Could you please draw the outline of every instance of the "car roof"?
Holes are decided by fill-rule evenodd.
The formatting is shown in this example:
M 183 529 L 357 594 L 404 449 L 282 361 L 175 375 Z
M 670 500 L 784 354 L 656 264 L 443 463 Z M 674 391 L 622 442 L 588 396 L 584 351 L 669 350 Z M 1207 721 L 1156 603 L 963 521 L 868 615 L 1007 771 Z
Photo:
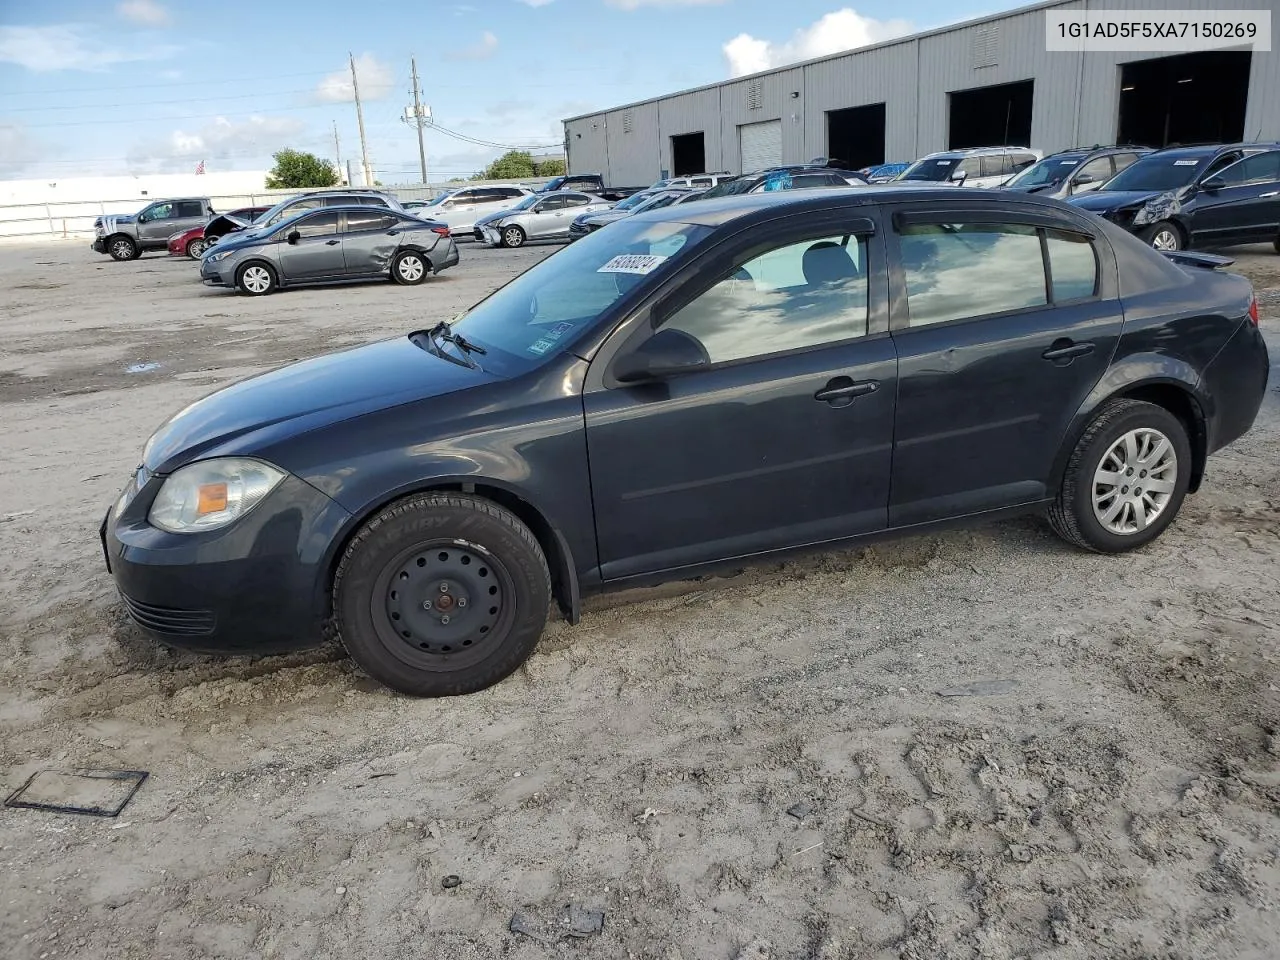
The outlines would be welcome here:
M 923 159 L 930 159 L 944 157 L 961 157 L 991 155 L 999 155 L 1014 152 L 1036 152 L 1034 148 L 1026 146 L 999 146 L 993 147 L 966 148 L 940 151 L 926 155 Z

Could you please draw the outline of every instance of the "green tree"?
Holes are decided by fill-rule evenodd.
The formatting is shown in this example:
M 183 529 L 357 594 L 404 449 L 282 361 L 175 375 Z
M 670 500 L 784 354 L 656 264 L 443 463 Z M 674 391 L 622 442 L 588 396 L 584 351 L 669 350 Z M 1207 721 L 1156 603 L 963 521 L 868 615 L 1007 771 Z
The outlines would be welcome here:
M 507 180 L 533 177 L 535 169 L 533 160 L 529 152 L 512 150 L 490 163 L 480 175 L 479 179 L 496 180 Z
M 271 189 L 291 189 L 313 187 L 330 187 L 339 183 L 338 173 L 330 161 L 321 159 L 310 153 L 288 149 L 284 149 L 272 155 L 276 165 L 266 178 L 266 188 Z
M 540 177 L 551 177 L 562 176 L 567 173 L 566 164 L 563 159 L 548 159 L 535 163 L 535 176 Z

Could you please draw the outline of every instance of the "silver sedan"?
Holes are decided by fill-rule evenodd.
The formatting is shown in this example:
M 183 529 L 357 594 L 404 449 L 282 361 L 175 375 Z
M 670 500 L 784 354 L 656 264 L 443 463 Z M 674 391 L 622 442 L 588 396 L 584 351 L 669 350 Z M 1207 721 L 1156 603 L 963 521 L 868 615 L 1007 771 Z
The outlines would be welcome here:
M 584 213 L 602 212 L 611 208 L 613 204 L 597 196 L 571 191 L 562 191 L 528 197 L 513 209 L 488 216 L 476 221 L 474 233 L 477 240 L 483 240 L 493 246 L 518 247 L 531 240 L 568 239 L 570 234 L 570 227 L 576 217 Z

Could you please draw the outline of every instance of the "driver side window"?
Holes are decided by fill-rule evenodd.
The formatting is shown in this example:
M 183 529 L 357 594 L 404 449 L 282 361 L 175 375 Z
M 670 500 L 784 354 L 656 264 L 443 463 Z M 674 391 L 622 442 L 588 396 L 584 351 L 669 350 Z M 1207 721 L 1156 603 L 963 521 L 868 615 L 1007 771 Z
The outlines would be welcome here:
M 867 249 L 865 238 L 847 234 L 813 238 L 773 249 L 752 257 L 665 321 L 661 326 L 682 331 L 702 342 L 713 365 L 866 336 L 868 321 Z
M 1218 174 L 1225 169 L 1238 161 L 1241 157 L 1240 152 L 1232 152 L 1220 156 L 1209 165 L 1201 179 L 1207 179 Z
M 154 206 L 145 211 L 145 222 L 169 219 L 173 216 L 173 203 L 162 203 Z

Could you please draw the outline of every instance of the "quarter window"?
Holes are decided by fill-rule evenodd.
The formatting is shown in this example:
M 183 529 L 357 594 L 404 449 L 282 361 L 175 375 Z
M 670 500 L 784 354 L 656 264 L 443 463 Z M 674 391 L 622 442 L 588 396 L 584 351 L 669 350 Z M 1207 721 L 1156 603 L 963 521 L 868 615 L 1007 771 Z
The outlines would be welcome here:
M 1049 261 L 1053 301 L 1058 302 L 1093 297 L 1097 284 L 1097 263 L 1092 245 L 1086 237 L 1054 230 L 1046 230 L 1046 248 Z
M 338 231 L 339 214 L 335 212 L 318 214 L 309 217 L 296 224 L 295 229 L 301 238 L 309 238 L 336 235 Z
M 865 239 L 850 235 L 838 235 L 785 245 L 750 259 L 671 316 L 662 326 L 680 330 L 700 340 L 713 363 L 725 363 L 864 336 L 867 332 L 868 294 Z

